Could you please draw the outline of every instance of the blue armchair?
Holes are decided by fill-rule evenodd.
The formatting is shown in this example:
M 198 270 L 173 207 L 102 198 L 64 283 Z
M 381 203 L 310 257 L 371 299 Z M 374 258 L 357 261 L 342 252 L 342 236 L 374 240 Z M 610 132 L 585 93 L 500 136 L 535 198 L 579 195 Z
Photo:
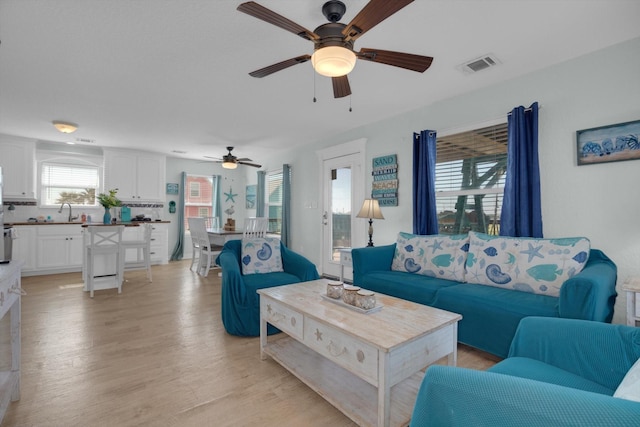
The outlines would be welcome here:
M 216 261 L 222 270 L 221 310 L 224 327 L 229 334 L 241 336 L 260 336 L 260 318 L 258 289 L 315 280 L 320 278 L 315 265 L 302 256 L 288 249 L 281 243 L 281 252 L 284 272 L 278 272 L 259 274 L 243 275 L 241 265 L 241 240 L 234 240 L 226 242 Z M 268 334 L 278 333 L 278 329 L 268 324 Z
M 535 317 L 527 317 L 520 322 L 507 358 L 485 371 L 436 365 L 428 369 L 418 394 L 410 426 L 504 426 L 523 425 L 537 427 L 560 426 L 640 426 L 640 403 L 612 397 L 626 373 L 640 356 L 640 329 L 622 325 L 615 325 L 583 320 Z

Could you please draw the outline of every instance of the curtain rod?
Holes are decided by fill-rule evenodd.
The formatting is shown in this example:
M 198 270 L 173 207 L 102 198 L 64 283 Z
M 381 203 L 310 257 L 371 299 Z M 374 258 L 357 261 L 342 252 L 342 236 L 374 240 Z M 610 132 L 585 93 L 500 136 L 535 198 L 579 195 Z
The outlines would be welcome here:
M 526 108 L 523 110 L 526 112 L 532 111 L 532 108 L 530 107 Z M 538 110 L 542 109 L 542 105 L 539 105 L 538 108 Z M 506 114 L 508 115 L 512 115 L 512 112 L 511 111 Z

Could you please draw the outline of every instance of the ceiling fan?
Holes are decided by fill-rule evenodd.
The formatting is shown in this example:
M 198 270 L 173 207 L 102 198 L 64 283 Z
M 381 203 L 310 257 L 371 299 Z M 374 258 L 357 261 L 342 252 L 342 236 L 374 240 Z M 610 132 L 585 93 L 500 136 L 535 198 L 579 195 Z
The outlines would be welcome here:
M 251 76 L 261 78 L 294 65 L 311 60 L 314 68 L 318 73 L 332 78 L 334 97 L 338 98 L 350 95 L 351 91 L 347 75 L 353 68 L 357 59 L 385 64 L 423 73 L 432 63 L 433 57 L 377 49 L 363 48 L 358 52 L 353 50 L 354 42 L 366 32 L 413 1 L 414 0 L 371 0 L 355 17 L 348 25 L 338 22 L 346 11 L 346 7 L 342 1 L 330 0 L 323 5 L 322 12 L 330 22 L 319 26 L 312 32 L 296 23 L 252 1 L 240 4 L 237 10 L 284 29 L 314 43 L 314 55 L 302 55 L 250 72 Z
M 217 163 L 222 163 L 223 168 L 230 169 L 236 169 L 238 164 L 250 166 L 260 168 L 261 165 L 253 163 L 251 159 L 247 158 L 238 158 L 231 153 L 234 147 L 229 146 L 225 148 L 228 150 L 228 153 L 221 158 L 216 158 L 208 156 L 203 156 L 206 158 L 213 159 Z

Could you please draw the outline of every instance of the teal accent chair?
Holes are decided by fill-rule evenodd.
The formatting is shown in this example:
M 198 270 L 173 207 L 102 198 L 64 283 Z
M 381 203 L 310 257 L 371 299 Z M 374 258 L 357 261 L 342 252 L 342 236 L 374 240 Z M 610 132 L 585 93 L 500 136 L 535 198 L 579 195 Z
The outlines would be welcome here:
M 227 241 L 216 261 L 222 270 L 221 311 L 223 323 L 226 331 L 231 335 L 244 336 L 260 336 L 260 320 L 259 297 L 256 290 L 277 286 L 315 280 L 320 278 L 315 265 L 301 255 L 294 252 L 281 243 L 281 252 L 284 272 L 243 275 L 241 265 L 241 240 Z M 278 333 L 278 329 L 268 324 L 268 334 Z
M 612 397 L 627 372 L 640 356 L 640 329 L 623 325 L 615 325 L 592 321 L 542 317 L 528 317 L 521 320 L 507 358 L 485 371 L 437 365 L 428 368 L 417 396 L 410 427 L 437 426 L 529 426 L 533 427 L 586 426 L 640 426 L 640 402 Z

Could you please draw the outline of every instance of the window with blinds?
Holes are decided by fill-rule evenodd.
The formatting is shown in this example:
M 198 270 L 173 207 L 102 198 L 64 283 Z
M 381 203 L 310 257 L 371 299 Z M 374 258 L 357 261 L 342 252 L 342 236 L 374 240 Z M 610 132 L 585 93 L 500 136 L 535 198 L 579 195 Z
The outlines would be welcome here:
M 281 234 L 282 226 L 282 209 L 283 191 L 282 187 L 283 179 L 283 170 L 278 170 L 280 171 L 268 172 L 266 176 L 266 184 L 268 208 L 268 215 L 269 221 L 268 232 L 274 234 Z
M 95 166 L 58 162 L 43 162 L 40 169 L 41 177 L 40 183 L 41 199 L 41 204 L 47 206 L 59 205 L 63 203 L 69 203 L 75 206 L 97 206 L 96 195 L 99 185 L 99 167 Z
M 503 193 L 506 176 L 507 148 L 507 126 L 506 122 L 437 138 L 436 183 L 435 183 L 439 230 L 443 234 L 453 234 L 466 233 L 471 230 L 498 235 Z

